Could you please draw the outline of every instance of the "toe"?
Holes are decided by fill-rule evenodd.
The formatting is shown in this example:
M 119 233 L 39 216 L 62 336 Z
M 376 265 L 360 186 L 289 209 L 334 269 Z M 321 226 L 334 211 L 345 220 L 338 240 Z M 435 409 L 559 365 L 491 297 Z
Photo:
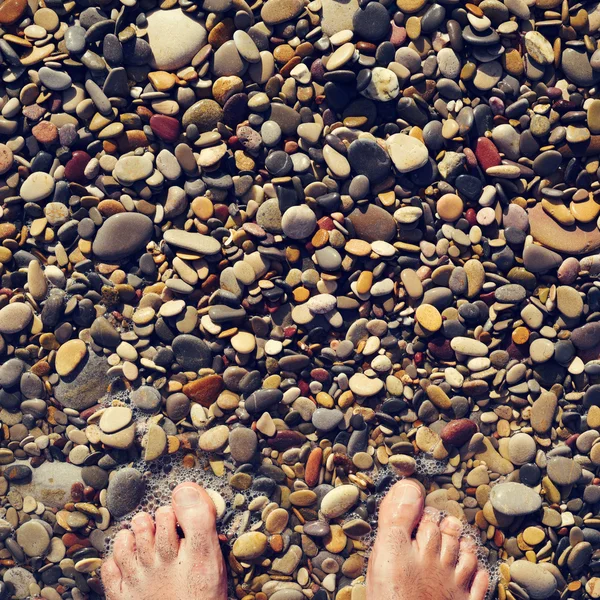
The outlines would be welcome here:
M 369 562 L 367 579 L 368 585 L 375 589 L 383 585 L 389 584 L 389 578 L 394 575 L 399 565 L 408 565 L 411 548 L 412 534 L 422 515 L 424 500 L 424 492 L 422 486 L 415 480 L 404 480 L 395 484 L 390 490 L 382 502 L 379 513 L 378 531 L 371 558 Z
M 424 491 L 420 483 L 412 479 L 405 479 L 395 484 L 390 490 L 382 502 L 379 517 L 379 530 L 394 530 L 402 537 L 409 541 L 423 513 L 424 499 Z
M 147 513 L 141 512 L 132 519 L 131 526 L 135 536 L 135 544 L 137 555 L 137 559 L 139 563 L 145 566 L 151 566 L 154 562 L 154 536 L 154 522 L 151 516 Z
M 457 584 L 468 589 L 477 570 L 478 564 L 477 558 L 475 554 L 475 544 L 467 538 L 463 538 L 460 543 L 459 552 L 459 557 L 456 569 L 456 580 Z
M 179 550 L 180 541 L 176 528 L 177 525 L 175 513 L 171 506 L 166 506 L 159 508 L 156 512 L 156 524 L 155 549 L 158 556 L 164 561 L 171 561 L 176 557 Z
M 474 577 L 469 598 L 469 600 L 484 600 L 488 591 L 490 580 L 488 572 L 484 570 L 480 569 Z
M 135 541 L 135 537 L 132 531 L 126 529 L 119 532 L 115 539 L 113 557 L 124 579 L 130 579 L 134 574 L 137 567 Z
M 441 541 L 441 533 L 439 523 L 439 512 L 429 509 L 425 509 L 427 512 L 419 524 L 415 537 L 417 544 L 422 555 L 428 558 L 438 558 L 440 553 Z
M 122 577 L 121 572 L 114 559 L 110 558 L 103 563 L 101 570 L 102 583 L 105 591 L 106 600 L 118 600 L 121 596 L 121 583 Z
M 441 537 L 441 546 L 440 555 L 441 561 L 444 566 L 454 568 L 458 558 L 460 538 L 462 530 L 462 525 L 459 519 L 452 516 L 444 518 L 440 525 Z
M 201 553 L 206 559 L 216 553 L 220 556 L 220 550 L 216 530 L 216 510 L 213 502 L 205 491 L 195 483 L 187 482 L 176 487 L 172 494 L 173 507 L 176 517 L 185 537 L 180 546 L 180 555 L 183 549 L 186 553 L 196 554 Z

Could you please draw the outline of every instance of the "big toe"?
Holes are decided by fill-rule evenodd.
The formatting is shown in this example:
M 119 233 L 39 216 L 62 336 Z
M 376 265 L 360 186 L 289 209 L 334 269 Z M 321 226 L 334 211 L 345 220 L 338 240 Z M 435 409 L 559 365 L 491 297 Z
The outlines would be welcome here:
M 201 553 L 205 559 L 220 552 L 216 530 L 216 510 L 214 504 L 204 489 L 194 483 L 186 482 L 176 487 L 172 494 L 172 505 L 178 522 L 185 536 L 185 540 L 182 540 L 180 552 L 196 554 Z
M 424 501 L 424 490 L 421 484 L 415 480 L 407 479 L 399 482 L 394 485 L 383 500 L 380 508 L 377 537 L 373 550 L 372 558 L 369 562 L 369 571 L 368 580 L 372 586 L 378 582 L 383 585 L 392 573 L 400 558 L 405 555 L 411 543 L 413 533 L 423 513 Z
M 395 484 L 391 488 L 382 502 L 379 515 L 379 530 L 389 528 L 393 529 L 410 540 L 414 531 L 423 514 L 424 502 L 425 495 L 423 487 L 417 480 L 411 479 L 405 479 Z

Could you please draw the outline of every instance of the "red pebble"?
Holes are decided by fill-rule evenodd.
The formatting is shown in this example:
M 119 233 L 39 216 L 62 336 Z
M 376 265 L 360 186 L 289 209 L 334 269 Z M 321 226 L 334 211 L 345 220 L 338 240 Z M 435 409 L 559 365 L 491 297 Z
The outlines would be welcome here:
M 65 164 L 65 178 L 69 181 L 84 184 L 88 182 L 84 172 L 88 164 L 91 160 L 91 156 L 87 152 L 80 150 L 74 151 L 71 159 Z
M 166 142 L 173 143 L 179 138 L 180 128 L 179 120 L 165 115 L 153 115 L 150 119 L 149 124 L 154 134 Z
M 498 150 L 493 142 L 489 139 L 485 137 L 478 137 L 475 148 L 475 154 L 483 170 L 493 166 L 497 166 L 501 164 L 501 158 Z
M 328 231 L 332 231 L 335 227 L 333 219 L 332 220 L 330 216 L 325 216 L 323 217 L 317 221 L 317 224 L 320 229 L 323 229 Z
M 419 352 L 416 352 L 414 356 L 414 360 L 415 364 L 419 365 L 422 364 L 423 360 L 423 353 Z
M 474 226 L 477 224 L 476 211 L 472 208 L 468 208 L 465 214 L 466 221 L 467 220 L 469 224 L 469 225 Z
M 469 419 L 464 418 L 450 421 L 442 430 L 440 436 L 444 444 L 459 447 L 467 443 L 478 430 L 477 424 Z
M 302 380 L 301 379 L 298 383 L 298 387 L 299 387 L 301 391 L 301 395 L 306 396 L 310 395 L 310 390 L 309 385 L 306 381 Z

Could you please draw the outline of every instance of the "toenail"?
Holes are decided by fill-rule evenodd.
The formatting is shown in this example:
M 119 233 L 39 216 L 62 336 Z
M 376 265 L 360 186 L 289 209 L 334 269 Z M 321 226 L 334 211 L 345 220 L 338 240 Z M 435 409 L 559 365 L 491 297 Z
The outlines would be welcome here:
M 459 520 L 449 518 L 443 521 L 442 526 L 442 531 L 447 534 L 456 536 L 460 535 L 462 529 L 462 525 Z
M 406 483 L 406 484 L 399 486 L 395 489 L 394 498 L 400 505 L 409 505 L 418 504 L 422 499 L 422 491 L 418 486 Z
M 199 503 L 201 499 L 200 492 L 196 489 L 192 487 L 183 487 L 174 493 L 173 497 L 179 507 L 186 507 L 195 505 Z

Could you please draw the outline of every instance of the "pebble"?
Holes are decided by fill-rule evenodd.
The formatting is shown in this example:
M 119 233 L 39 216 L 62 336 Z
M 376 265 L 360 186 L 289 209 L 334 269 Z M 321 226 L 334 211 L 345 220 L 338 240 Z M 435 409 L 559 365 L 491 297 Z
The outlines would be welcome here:
M 198 22 L 179 8 L 175 8 L 167 11 L 157 10 L 148 13 L 146 17 L 146 33 L 148 37 L 148 42 L 152 51 L 153 65 L 156 69 L 171 71 L 188 65 L 201 48 L 205 45 L 207 38 L 206 29 Z M 177 39 L 179 43 L 173 44 L 172 39 Z
M 110 480 L 107 491 L 106 502 L 106 506 L 112 515 L 118 518 L 123 516 L 134 510 L 143 496 L 146 485 L 141 473 L 130 466 L 116 472 Z
M 538 564 L 533 563 L 526 560 L 517 560 L 510 565 L 510 577 L 516 583 L 524 588 L 532 599 L 541 600 L 550 596 L 557 590 L 557 583 L 553 574 Z
M 493 508 L 504 515 L 513 516 L 526 515 L 538 511 L 542 504 L 541 498 L 537 492 L 520 483 L 511 482 L 497 484 L 493 486 L 489 498 Z

